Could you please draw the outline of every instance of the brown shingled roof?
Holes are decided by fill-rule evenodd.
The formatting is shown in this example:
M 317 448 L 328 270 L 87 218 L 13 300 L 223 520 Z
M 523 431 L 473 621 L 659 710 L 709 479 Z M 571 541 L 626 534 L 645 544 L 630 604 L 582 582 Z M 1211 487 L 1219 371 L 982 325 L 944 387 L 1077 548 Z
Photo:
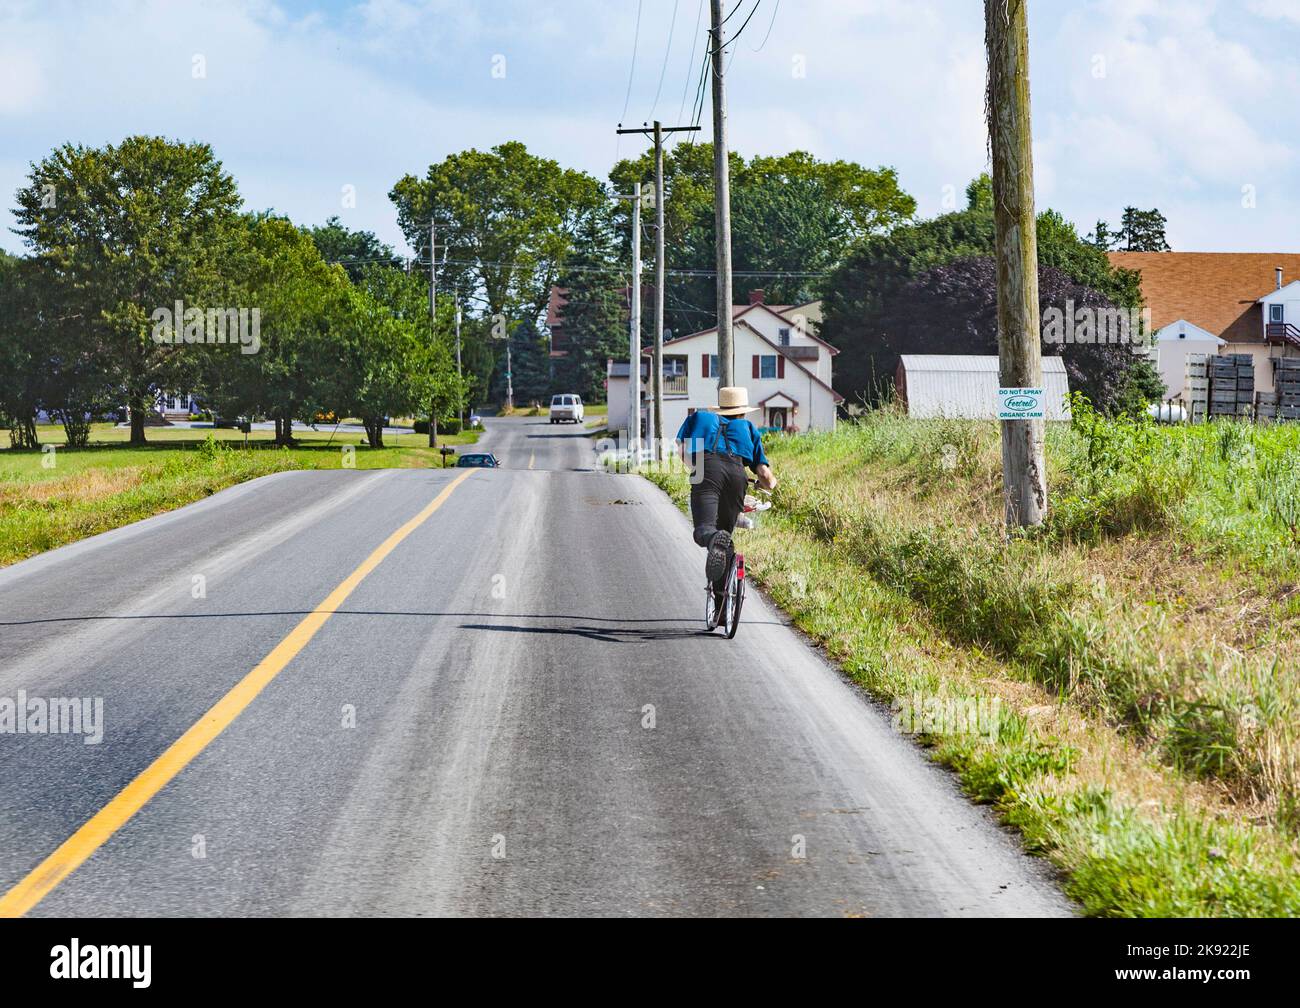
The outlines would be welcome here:
M 1109 252 L 1108 257 L 1113 266 L 1140 271 L 1143 299 L 1152 312 L 1152 325 L 1157 330 L 1172 322 L 1185 319 L 1230 342 L 1263 342 L 1263 326 L 1257 299 L 1275 289 L 1275 267 L 1282 267 L 1286 284 L 1300 277 L 1300 254 L 1288 253 L 1122 252 Z

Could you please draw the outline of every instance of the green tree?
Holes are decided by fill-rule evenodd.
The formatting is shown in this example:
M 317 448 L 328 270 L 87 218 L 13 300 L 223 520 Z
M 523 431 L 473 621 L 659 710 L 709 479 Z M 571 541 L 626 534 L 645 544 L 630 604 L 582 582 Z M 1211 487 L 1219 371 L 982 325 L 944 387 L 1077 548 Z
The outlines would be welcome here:
M 1157 209 L 1143 210 L 1130 206 L 1123 211 L 1119 237 L 1126 251 L 1151 252 L 1171 251 L 1164 232 L 1168 219 Z
M 577 234 L 573 250 L 558 283 L 567 293 L 563 311 L 564 357 L 555 359 L 555 386 L 576 392 L 588 401 L 603 399 L 605 394 L 606 362 L 609 357 L 626 358 L 628 351 L 629 332 L 627 277 L 620 272 L 616 261 L 617 243 L 611 232 L 609 210 L 602 208 L 588 216 Z
M 929 220 L 903 225 L 884 235 L 871 236 L 852 251 L 828 282 L 821 335 L 843 351 L 836 359 L 835 386 L 847 399 L 875 401 L 891 387 L 897 356 L 891 333 L 883 327 L 887 306 L 893 315 L 900 291 L 931 268 L 963 259 L 993 256 L 994 243 L 991 192 L 980 177 L 967 188 L 968 207 Z M 1075 228 L 1056 211 L 1046 209 L 1037 219 L 1038 260 L 1040 267 L 1054 267 L 1078 284 L 1095 292 L 1112 305 L 1127 309 L 1139 307 L 1141 299 L 1137 273 L 1112 267 L 1103 249 L 1080 238 Z M 1128 354 L 1129 363 L 1136 367 L 1137 355 Z
M 1157 209 L 1143 210 L 1130 206 L 1124 209 L 1119 230 L 1113 230 L 1104 220 L 1098 220 L 1093 231 L 1087 238 L 1089 242 L 1106 251 L 1118 248 L 1132 252 L 1156 252 L 1171 251 L 1164 232 L 1168 219 Z
M 1121 237 L 1111 230 L 1106 221 L 1098 219 L 1092 232 L 1084 239 L 1105 251 L 1113 250 Z
M 343 292 L 330 334 L 336 365 L 332 373 L 332 386 L 326 396 L 340 415 L 353 415 L 362 418 L 370 447 L 383 448 L 382 428 L 389 417 L 415 414 L 431 401 L 436 391 L 436 375 L 455 369 L 447 359 L 445 346 L 425 340 L 413 322 L 399 318 L 366 290 L 349 285 Z
M 809 276 L 747 276 L 743 274 L 817 274 L 835 266 L 854 244 L 869 236 L 885 232 L 915 214 L 915 200 L 899 187 L 895 170 L 885 167 L 871 169 L 846 161 L 820 162 L 806 152 L 797 151 L 776 157 L 755 157 L 749 161 L 730 151 L 732 210 L 733 288 L 741 297 L 747 288 L 764 287 L 768 303 L 800 303 L 819 295 L 823 280 Z M 665 152 L 665 238 L 669 268 L 707 271 L 703 276 L 670 276 L 666 301 L 667 326 L 677 332 L 688 333 L 713 324 L 714 279 L 708 274 L 715 262 L 712 148 L 710 144 L 679 144 Z M 619 162 L 609 174 L 618 192 L 631 192 L 633 184 L 653 179 L 652 153 Z M 615 231 L 620 243 L 620 260 L 626 263 L 630 255 L 629 209 L 623 200 L 616 210 Z M 648 262 L 653 250 L 653 235 L 646 229 L 643 255 Z
M 265 416 L 275 420 L 277 444 L 293 444 L 292 421 L 312 421 L 317 411 L 325 409 L 330 374 L 336 366 L 330 328 L 349 282 L 341 267 L 326 265 L 312 238 L 283 217 L 270 214 L 251 214 L 244 217 L 242 233 L 227 263 L 226 301 L 258 307 L 260 315 L 260 346 L 254 355 L 215 345 L 204 357 L 203 383 L 213 404 L 226 416 Z
M 151 314 L 158 308 L 170 308 L 178 298 L 191 307 L 203 307 L 222 286 L 222 265 L 238 227 L 239 196 L 234 182 L 206 144 L 173 142 L 159 137 L 134 136 L 99 149 L 65 144 L 31 168 L 26 185 L 17 192 L 17 229 L 48 274 L 54 300 L 63 305 L 76 305 L 116 384 L 124 393 L 131 412 L 131 444 L 145 444 L 144 419 L 158 390 L 188 385 L 200 364 L 190 344 L 161 344 L 152 338 Z
M 10 430 L 10 447 L 21 449 L 35 449 L 39 443 L 35 419 L 40 405 L 47 366 L 41 339 L 35 288 L 36 278 L 31 261 L 0 252 L 0 421 Z
M 404 265 L 391 246 L 382 242 L 370 231 L 353 231 L 344 226 L 338 216 L 330 216 L 324 225 L 302 229 L 310 236 L 326 263 L 340 263 L 354 282 L 358 282 L 368 266 L 376 265 L 397 269 Z
M 433 370 L 431 376 L 432 401 L 416 412 L 428 411 L 436 434 L 438 421 L 459 414 L 468 403 L 468 393 L 474 383 L 472 377 L 457 378 L 454 351 L 455 306 L 449 297 L 438 299 L 436 324 L 431 327 L 428 315 L 428 283 L 420 276 L 378 265 L 371 265 L 362 271 L 360 285 L 371 297 L 384 306 L 399 320 L 409 326 L 419 339 L 430 345 L 429 363 Z M 463 330 L 462 343 L 468 336 Z
M 0 254 L 0 416 L 8 416 L 13 447 L 35 447 L 37 442 L 34 415 L 40 409 L 64 425 L 66 447 L 79 448 L 88 445 L 91 420 L 108 412 L 114 402 L 115 389 L 105 378 L 110 364 L 102 359 L 102 349 L 88 334 L 90 327 L 75 307 L 56 300 L 58 288 L 51 284 L 48 267 L 34 259 L 19 259 Z
M 598 180 L 530 153 L 522 143 L 508 142 L 486 152 L 470 149 L 429 167 L 423 179 L 407 174 L 389 192 L 407 241 L 427 263 L 429 256 L 429 224 L 437 222 L 439 291 L 453 291 L 463 306 L 476 307 L 495 325 L 513 331 L 515 322 L 535 323 L 541 315 L 582 216 L 606 198 Z M 498 369 L 506 355 L 497 353 Z

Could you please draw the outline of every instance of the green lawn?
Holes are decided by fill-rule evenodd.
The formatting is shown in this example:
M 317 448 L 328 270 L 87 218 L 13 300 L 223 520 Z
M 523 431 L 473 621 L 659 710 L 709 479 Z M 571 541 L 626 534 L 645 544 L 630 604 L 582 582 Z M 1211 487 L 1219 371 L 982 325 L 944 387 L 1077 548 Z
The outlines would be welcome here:
M 63 443 L 62 426 L 41 426 L 38 433 L 43 444 L 55 445 L 53 452 L 9 450 L 7 430 L 0 455 L 0 567 L 43 551 L 187 504 L 237 483 L 274 472 L 292 469 L 355 468 L 359 469 L 436 467 L 444 464 L 440 452 L 427 446 L 427 435 L 402 435 L 385 439 L 386 448 L 371 450 L 357 434 L 331 436 L 327 430 L 299 435 L 299 445 L 291 449 L 275 447 L 271 431 L 254 431 L 245 449 L 243 435 L 236 431 L 151 427 L 146 434 L 152 443 L 143 447 L 126 446 L 127 430 L 107 424 L 93 426 L 91 447 L 77 450 L 57 447 Z M 439 438 L 439 444 L 464 445 L 478 440 L 479 431 Z

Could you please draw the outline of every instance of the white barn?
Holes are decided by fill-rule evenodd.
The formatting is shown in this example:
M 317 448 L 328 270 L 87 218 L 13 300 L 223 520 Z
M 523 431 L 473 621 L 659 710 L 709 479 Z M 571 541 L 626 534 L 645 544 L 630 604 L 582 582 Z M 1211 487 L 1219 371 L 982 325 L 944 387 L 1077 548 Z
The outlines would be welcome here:
M 996 419 L 999 383 L 999 361 L 997 356 L 973 355 L 901 355 L 896 374 L 896 394 L 910 416 L 924 418 Z M 1046 420 L 1068 420 L 1070 416 L 1066 402 L 1068 379 L 1063 359 L 1058 356 L 1042 357 Z

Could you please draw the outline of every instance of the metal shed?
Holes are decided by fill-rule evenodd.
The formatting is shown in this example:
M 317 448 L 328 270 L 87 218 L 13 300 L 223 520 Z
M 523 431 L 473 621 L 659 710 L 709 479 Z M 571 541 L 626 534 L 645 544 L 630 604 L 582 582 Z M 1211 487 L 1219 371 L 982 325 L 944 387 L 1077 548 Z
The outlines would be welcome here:
M 922 418 L 996 419 L 999 382 L 999 362 L 996 356 L 974 355 L 901 355 L 896 374 L 897 396 L 910 416 Z M 1050 420 L 1069 420 L 1070 416 L 1066 403 L 1068 379 L 1063 359 L 1058 356 L 1042 357 L 1046 418 Z

